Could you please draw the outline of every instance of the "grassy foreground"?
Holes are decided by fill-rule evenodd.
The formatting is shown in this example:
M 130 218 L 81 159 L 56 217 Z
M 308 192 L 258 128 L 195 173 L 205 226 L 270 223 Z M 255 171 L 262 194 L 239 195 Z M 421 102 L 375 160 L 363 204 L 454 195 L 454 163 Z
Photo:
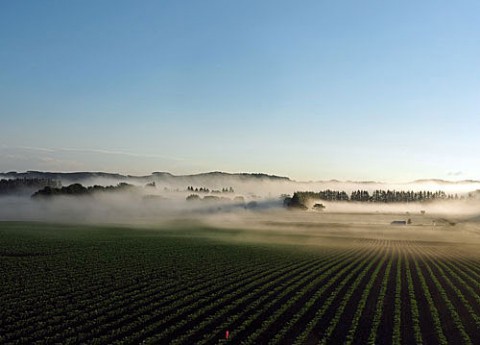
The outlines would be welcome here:
M 83 343 L 214 344 L 218 343 L 273 344 L 339 344 L 478 344 L 480 340 L 480 259 L 474 255 L 466 255 L 462 246 L 453 243 L 373 238 L 353 238 L 329 239 L 307 246 L 272 243 L 268 241 L 237 241 L 244 233 L 231 230 L 216 230 L 198 227 L 187 227 L 158 230 L 4 222 L 0 224 L 0 343 Z M 224 339 L 228 329 L 229 340 Z

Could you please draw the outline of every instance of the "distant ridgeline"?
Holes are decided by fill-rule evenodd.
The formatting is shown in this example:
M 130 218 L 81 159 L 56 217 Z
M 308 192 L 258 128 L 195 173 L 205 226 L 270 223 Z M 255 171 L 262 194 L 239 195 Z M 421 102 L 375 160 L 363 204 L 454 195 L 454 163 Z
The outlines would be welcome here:
M 47 186 L 40 190 L 36 192 L 32 195 L 33 198 L 38 197 L 46 197 L 60 195 L 90 195 L 94 193 L 101 192 L 106 192 L 125 191 L 136 187 L 132 185 L 127 183 L 120 183 L 115 186 L 100 186 L 98 185 L 86 187 L 78 183 L 74 183 L 66 187 L 54 188 Z
M 13 172 L 0 173 L 0 177 L 12 179 L 19 178 L 48 178 L 63 181 L 69 181 L 72 183 L 80 183 L 86 180 L 93 179 L 97 180 L 102 179 L 115 180 L 119 182 L 134 182 L 146 183 L 154 181 L 159 182 L 170 182 L 191 184 L 206 183 L 214 183 L 227 182 L 233 179 L 239 181 L 268 181 L 285 182 L 292 181 L 287 177 L 258 173 L 228 173 L 216 171 L 212 172 L 189 175 L 174 175 L 167 172 L 155 172 L 149 175 L 141 176 L 125 175 L 112 173 L 96 172 L 71 172 L 67 173 L 53 172 L 30 171 L 22 172 Z
M 411 191 L 380 190 L 376 190 L 370 195 L 368 191 L 360 190 L 352 192 L 350 196 L 344 191 L 325 190 L 319 192 L 305 191 L 295 192 L 292 198 L 288 197 L 284 199 L 284 204 L 289 207 L 304 208 L 308 208 L 308 205 L 317 200 L 343 202 L 358 202 L 381 203 L 398 203 L 421 202 L 450 199 L 451 200 L 456 200 L 461 198 L 456 194 L 454 195 L 450 194 L 448 195 L 442 191 L 430 192 L 432 191 L 421 191 L 417 192 Z
M 35 190 L 41 189 L 46 187 L 57 188 L 61 187 L 61 183 L 56 180 L 48 178 L 17 178 L 15 179 L 4 179 L 0 180 L 0 195 L 8 195 L 15 194 L 30 193 Z

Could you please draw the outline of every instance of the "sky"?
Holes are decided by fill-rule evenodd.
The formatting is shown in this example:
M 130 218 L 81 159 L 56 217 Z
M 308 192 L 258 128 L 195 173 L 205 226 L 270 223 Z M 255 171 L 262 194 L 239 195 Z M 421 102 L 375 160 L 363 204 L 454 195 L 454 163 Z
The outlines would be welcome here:
M 480 179 L 480 162 L 477 151 L 480 143 L 480 1 L 209 1 L 134 1 L 114 0 L 92 1 L 0 1 L 0 172 L 34 170 L 59 171 L 101 171 L 140 175 L 158 171 L 186 174 L 214 171 L 239 172 L 260 172 L 290 177 L 297 180 L 351 180 L 408 181 L 421 178 Z

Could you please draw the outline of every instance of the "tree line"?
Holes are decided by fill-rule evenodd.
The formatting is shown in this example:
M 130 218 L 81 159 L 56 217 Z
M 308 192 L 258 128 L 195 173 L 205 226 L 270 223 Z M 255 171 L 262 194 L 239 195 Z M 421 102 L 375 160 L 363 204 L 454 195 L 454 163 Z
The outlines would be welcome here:
M 319 192 L 307 191 L 301 191 L 295 192 L 293 196 L 285 198 L 284 203 L 286 206 L 297 207 L 305 206 L 311 200 L 317 200 L 343 202 L 349 201 L 354 202 L 387 203 L 398 203 L 421 202 L 440 200 L 453 200 L 462 199 L 456 194 L 447 194 L 442 191 L 407 191 L 385 190 L 374 190 L 371 194 L 365 190 L 361 190 L 353 191 L 349 196 L 345 191 L 331 190 L 324 190 Z
M 21 193 L 25 191 L 37 190 L 46 187 L 51 187 L 56 188 L 61 187 L 60 181 L 55 180 L 48 178 L 18 178 L 14 179 L 4 179 L 0 180 L 0 195 L 6 195 L 10 194 Z
M 191 192 L 204 193 L 210 193 L 210 192 L 214 194 L 227 193 L 234 193 L 234 189 L 231 187 L 227 187 L 223 188 L 220 190 L 210 190 L 209 188 L 203 187 L 198 187 L 188 186 L 187 189 L 187 191 Z
M 78 183 L 75 183 L 65 187 L 58 188 L 47 186 L 39 190 L 32 195 L 33 198 L 40 197 L 47 197 L 59 195 L 89 195 L 98 192 L 102 192 L 125 191 L 136 187 L 132 185 L 127 183 L 120 183 L 115 186 L 103 186 L 97 185 L 86 187 Z
M 403 202 L 401 203 L 410 202 L 419 202 L 433 200 L 455 199 L 459 199 L 458 194 L 447 194 L 442 191 L 434 191 L 436 192 L 428 191 L 407 191 L 385 190 L 376 190 L 370 195 L 368 191 L 363 190 L 359 190 L 351 193 L 350 198 L 351 201 L 371 202 L 381 202 L 385 203 L 394 202 Z

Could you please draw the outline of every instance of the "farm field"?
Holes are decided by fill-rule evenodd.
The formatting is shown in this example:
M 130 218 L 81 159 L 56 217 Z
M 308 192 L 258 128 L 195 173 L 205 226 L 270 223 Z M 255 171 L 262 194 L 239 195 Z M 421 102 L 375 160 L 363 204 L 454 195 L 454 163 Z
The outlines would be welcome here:
M 455 236 L 447 226 L 437 228 L 430 236 L 427 230 L 417 237 L 413 228 L 407 236 L 389 235 L 389 227 L 372 224 L 374 231 L 368 233 L 368 224 L 349 225 L 348 231 L 331 218 L 328 224 L 298 224 L 298 233 L 286 229 L 295 228 L 295 223 L 289 222 L 284 231 L 272 232 L 281 225 L 271 223 L 264 229 L 221 228 L 191 223 L 162 228 L 71 225 L 19 222 L 0 222 L 0 344 L 90 343 L 101 344 L 359 344 L 480 344 L 480 256 L 476 242 L 452 241 Z M 229 339 L 224 338 L 228 329 Z

